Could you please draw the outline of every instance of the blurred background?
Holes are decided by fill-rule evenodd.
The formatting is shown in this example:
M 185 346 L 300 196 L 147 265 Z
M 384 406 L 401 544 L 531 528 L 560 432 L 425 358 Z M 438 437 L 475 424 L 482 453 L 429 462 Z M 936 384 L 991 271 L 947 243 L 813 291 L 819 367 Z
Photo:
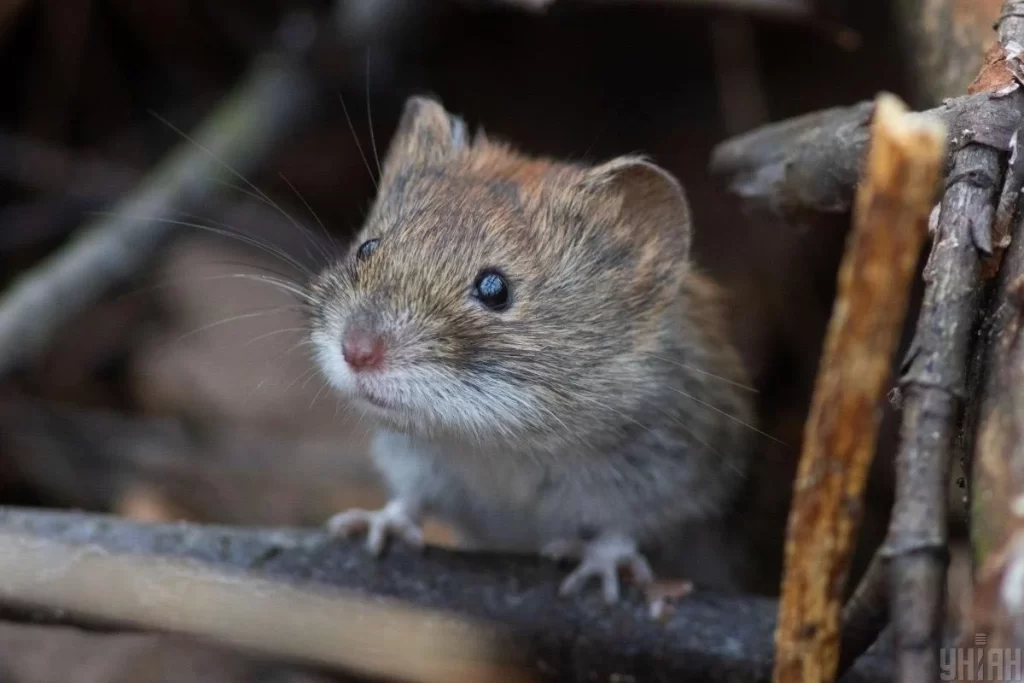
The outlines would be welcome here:
M 316 250 L 285 214 L 344 249 L 373 198 L 374 148 L 382 155 L 407 95 L 433 93 L 453 112 L 530 152 L 590 161 L 641 151 L 679 176 L 689 192 L 697 223 L 696 258 L 730 293 L 730 321 L 758 391 L 760 427 L 784 444 L 762 439 L 755 479 L 744 501 L 760 593 L 777 591 L 783 526 L 803 423 L 849 216 L 803 219 L 747 212 L 706 170 L 713 145 L 768 122 L 893 91 L 920 108 L 964 91 L 977 67 L 1000 2 L 977 0 L 942 1 L 968 57 L 951 59 L 940 84 L 922 76 L 921 41 L 906 14 L 915 3 L 878 0 L 759 0 L 591 1 L 519 2 L 231 0 L 1 0 L 0 19 L 0 281 L 6 286 L 64 245 L 81 225 L 101 218 L 172 150 L 191 145 L 182 135 L 206 119 L 264 55 L 316 35 L 335 34 L 304 63 L 316 95 L 300 122 L 276 133 L 271 150 L 240 177 L 220 184 L 194 208 L 173 217 L 195 225 L 178 227 L 139 272 L 64 325 L 50 344 L 27 355 L 0 383 L 0 503 L 105 511 L 147 520 L 188 520 L 242 524 L 317 525 L 344 506 L 378 504 L 383 497 L 365 460 L 366 429 L 325 386 L 301 344 L 303 320 L 286 293 L 239 274 L 276 274 L 301 280 L 302 272 L 271 252 L 278 249 L 308 267 L 316 265 Z M 0 625 L 0 681 L 320 680 L 162 638 L 135 635 L 93 642 L 88 635 Z M 885 454 L 893 435 L 891 414 L 871 494 L 859 567 L 885 528 L 889 486 Z M 433 526 L 431 540 L 449 543 L 447 530 Z

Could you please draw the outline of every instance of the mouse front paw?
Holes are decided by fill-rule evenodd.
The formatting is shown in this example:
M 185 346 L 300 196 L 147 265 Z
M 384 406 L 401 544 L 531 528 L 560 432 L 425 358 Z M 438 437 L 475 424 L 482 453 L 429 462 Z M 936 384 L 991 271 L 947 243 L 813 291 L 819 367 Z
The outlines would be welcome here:
M 392 501 L 383 508 L 378 510 L 353 509 L 335 515 L 328 520 L 327 525 L 328 532 L 335 536 L 349 537 L 366 532 L 366 546 L 373 555 L 380 555 L 391 537 L 398 537 L 411 546 L 421 548 L 424 543 L 423 530 L 411 507 L 402 501 Z
M 588 542 L 558 541 L 547 545 L 541 552 L 550 557 L 555 557 L 580 559 L 576 569 L 565 578 L 560 587 L 560 592 L 563 596 L 577 593 L 590 580 L 595 578 L 600 580 L 605 601 L 610 604 L 618 601 L 620 593 L 619 570 L 625 567 L 630 570 L 634 584 L 645 587 L 654 581 L 654 574 L 646 558 L 638 551 L 637 544 L 630 538 L 619 535 L 607 535 Z

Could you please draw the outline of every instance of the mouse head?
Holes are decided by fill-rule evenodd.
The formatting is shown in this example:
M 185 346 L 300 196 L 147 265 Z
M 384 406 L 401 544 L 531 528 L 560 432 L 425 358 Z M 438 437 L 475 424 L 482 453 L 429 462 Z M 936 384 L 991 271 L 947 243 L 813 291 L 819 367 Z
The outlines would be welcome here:
M 379 195 L 361 232 L 344 258 L 316 278 L 311 336 L 321 366 L 335 386 L 378 417 L 408 429 L 447 430 L 480 438 L 540 435 L 575 438 L 601 424 L 614 425 L 651 396 L 658 382 L 652 362 L 674 337 L 681 286 L 689 268 L 690 212 L 679 184 L 666 171 L 638 157 L 625 157 L 591 168 L 523 156 L 478 134 L 471 139 L 463 122 L 429 99 L 412 98 L 407 104 L 385 160 Z

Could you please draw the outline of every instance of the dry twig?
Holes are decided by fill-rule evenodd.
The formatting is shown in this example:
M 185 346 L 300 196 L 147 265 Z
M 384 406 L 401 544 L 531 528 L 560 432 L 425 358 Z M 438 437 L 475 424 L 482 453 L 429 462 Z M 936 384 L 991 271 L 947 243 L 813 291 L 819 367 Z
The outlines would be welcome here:
M 778 683 L 819 682 L 833 680 L 838 662 L 840 602 L 861 513 L 861 497 L 876 445 L 882 397 L 907 306 L 910 284 L 925 237 L 927 220 L 944 154 L 945 131 L 940 123 L 910 115 L 894 96 L 882 95 L 877 102 L 865 178 L 858 193 L 854 227 L 839 273 L 839 287 L 805 432 L 804 445 L 796 481 L 786 543 L 786 564 L 776 641 L 774 680 Z
M 423 610 L 348 593 L 297 585 L 213 569 L 202 564 L 151 556 L 111 553 L 99 549 L 0 530 L 0 596 L 9 605 L 62 610 L 106 622 L 187 633 L 284 659 L 354 671 L 372 676 L 426 683 L 524 681 L 531 679 L 510 666 L 508 637 L 479 623 L 428 610 Z

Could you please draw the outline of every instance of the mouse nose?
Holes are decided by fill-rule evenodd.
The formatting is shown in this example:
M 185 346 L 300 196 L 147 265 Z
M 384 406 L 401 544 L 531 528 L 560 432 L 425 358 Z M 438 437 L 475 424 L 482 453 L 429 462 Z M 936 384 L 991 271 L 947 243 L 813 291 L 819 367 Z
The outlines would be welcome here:
M 386 353 L 385 345 L 381 336 L 367 330 L 358 328 L 347 331 L 342 343 L 342 351 L 344 359 L 353 370 L 360 371 L 373 370 L 379 368 L 383 363 Z

